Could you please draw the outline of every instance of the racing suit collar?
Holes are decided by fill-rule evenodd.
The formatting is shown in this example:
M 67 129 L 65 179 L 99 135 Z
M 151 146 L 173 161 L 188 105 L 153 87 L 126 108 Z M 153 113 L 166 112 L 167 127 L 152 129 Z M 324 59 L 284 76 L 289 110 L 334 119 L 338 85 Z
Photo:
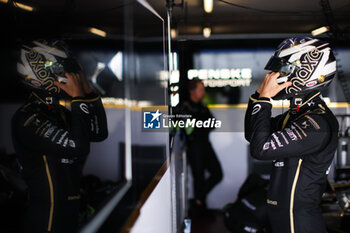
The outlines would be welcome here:
M 59 105 L 59 99 L 53 96 L 40 94 L 41 93 L 35 92 L 33 91 L 30 96 L 30 100 L 35 102 L 40 105 L 47 105 L 55 106 Z
M 303 112 L 303 110 L 308 108 L 309 104 L 307 104 L 312 102 L 312 100 L 313 100 L 320 96 L 320 92 L 318 91 L 313 91 L 315 92 L 311 92 L 304 95 L 297 95 L 290 99 L 290 113 L 293 114 L 298 114 L 302 112 Z

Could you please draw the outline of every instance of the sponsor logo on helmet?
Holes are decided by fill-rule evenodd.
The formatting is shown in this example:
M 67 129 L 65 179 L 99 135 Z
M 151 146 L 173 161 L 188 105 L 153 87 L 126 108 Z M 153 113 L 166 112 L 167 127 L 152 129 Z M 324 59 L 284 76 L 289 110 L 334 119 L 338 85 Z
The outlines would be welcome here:
M 41 86 L 41 83 L 35 80 L 31 80 L 31 83 L 36 86 Z
M 296 76 L 291 79 L 292 83 L 292 86 L 288 87 L 287 90 L 288 93 L 297 92 L 301 91 L 303 86 L 305 86 L 306 82 L 309 80 L 320 61 L 321 58 L 323 54 L 324 53 L 316 49 L 312 50 L 312 51 L 305 54 L 301 61 L 301 68 L 296 71 Z M 315 85 L 316 83 L 311 82 L 308 87 Z
M 32 49 L 30 51 L 25 53 L 25 56 L 27 60 L 26 62 L 27 62 L 38 80 L 37 81 L 33 80 L 30 80 L 32 84 L 39 87 L 42 86 L 48 91 L 58 92 L 58 88 L 53 84 L 54 78 L 49 76 L 51 76 L 51 75 L 49 70 L 45 69 L 44 63 L 45 59 L 45 57 L 41 54 Z
M 308 82 L 306 85 L 307 87 L 311 87 L 317 84 L 317 81 L 310 81 L 312 82 Z

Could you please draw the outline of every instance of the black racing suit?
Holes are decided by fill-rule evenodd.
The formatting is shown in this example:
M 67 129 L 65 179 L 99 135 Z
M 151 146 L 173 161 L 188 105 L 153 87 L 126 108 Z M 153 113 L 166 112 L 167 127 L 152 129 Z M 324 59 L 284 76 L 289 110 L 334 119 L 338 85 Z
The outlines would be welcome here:
M 195 199 L 200 200 L 205 206 L 208 193 L 221 181 L 223 175 L 221 166 L 209 140 L 209 134 L 212 128 L 202 128 L 195 128 L 191 133 L 187 132 L 187 152 L 189 164 L 191 168 L 193 176 L 194 190 Z M 211 118 L 214 118 L 207 106 L 200 102 L 198 104 L 191 101 L 185 101 L 176 108 L 174 112 L 177 114 L 191 115 L 193 119 L 205 121 Z M 205 171 L 209 172 L 210 176 L 206 179 L 205 175 Z
M 60 232 L 65 233 L 76 232 L 78 226 L 80 193 L 80 180 L 83 164 L 89 152 L 90 141 L 103 141 L 107 136 L 107 125 L 105 112 L 100 97 L 92 93 L 83 98 L 73 98 L 70 111 L 56 102 L 49 105 L 37 94 L 33 92 L 28 102 L 19 109 L 12 118 L 12 134 L 15 150 L 24 169 L 24 176 L 29 188 L 29 201 L 26 216 L 24 222 L 23 232 L 41 233 L 46 232 Z
M 321 98 L 319 93 L 315 92 L 303 97 L 299 108 L 295 108 L 296 99 L 292 99 L 290 111 L 271 119 L 271 104 L 268 98 L 258 98 L 258 92 L 251 96 L 246 113 L 245 122 L 245 137 L 250 143 L 250 152 L 253 157 L 260 160 L 273 160 L 273 165 L 267 201 L 269 219 L 273 233 L 325 233 L 326 229 L 320 206 L 321 198 L 326 186 L 326 174 L 334 156 L 337 145 L 338 123 L 335 117 Z

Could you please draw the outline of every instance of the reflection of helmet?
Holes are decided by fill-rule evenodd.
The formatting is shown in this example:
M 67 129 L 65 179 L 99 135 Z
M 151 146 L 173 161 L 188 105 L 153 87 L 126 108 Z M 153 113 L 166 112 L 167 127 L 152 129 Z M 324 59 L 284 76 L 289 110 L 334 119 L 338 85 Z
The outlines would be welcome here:
M 56 94 L 60 93 L 60 89 L 54 85 L 53 81 L 60 81 L 64 82 L 66 79 L 64 74 L 67 72 L 76 72 L 80 70 L 80 67 L 76 61 L 71 58 L 69 50 L 63 41 L 54 40 L 56 41 L 37 40 L 39 41 L 33 41 L 28 44 L 22 44 L 20 55 L 20 60 L 17 64 L 17 70 L 21 76 L 21 80 L 27 85 L 33 88 L 46 91 L 50 94 Z
M 284 99 L 292 97 L 298 93 L 302 94 L 316 90 L 320 90 L 328 86 L 335 76 L 336 70 L 336 63 L 335 58 L 328 43 L 317 39 L 306 37 L 297 37 L 284 40 L 278 47 L 274 55 L 270 58 L 264 70 L 270 70 L 276 72 L 280 72 L 280 77 L 276 80 L 280 84 L 290 80 L 293 84 L 286 88 L 276 95 L 273 99 Z

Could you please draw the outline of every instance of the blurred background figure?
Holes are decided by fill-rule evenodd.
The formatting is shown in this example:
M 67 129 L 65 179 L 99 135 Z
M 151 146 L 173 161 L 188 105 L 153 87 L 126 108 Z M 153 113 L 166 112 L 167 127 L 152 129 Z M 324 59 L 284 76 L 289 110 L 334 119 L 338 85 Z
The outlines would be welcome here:
M 194 189 L 194 199 L 192 203 L 192 214 L 205 215 L 209 213 L 207 207 L 206 198 L 209 193 L 222 179 L 223 175 L 221 166 L 209 140 L 209 134 L 213 128 L 200 128 L 197 127 L 193 128 L 185 128 L 187 144 L 187 154 L 193 177 Z M 191 115 L 191 118 L 198 120 L 205 121 L 214 117 L 206 105 L 202 101 L 205 96 L 205 88 L 202 82 L 198 79 L 193 79 L 188 82 L 189 99 L 180 104 L 175 110 L 176 113 L 184 115 Z M 205 176 L 207 172 L 210 176 Z

